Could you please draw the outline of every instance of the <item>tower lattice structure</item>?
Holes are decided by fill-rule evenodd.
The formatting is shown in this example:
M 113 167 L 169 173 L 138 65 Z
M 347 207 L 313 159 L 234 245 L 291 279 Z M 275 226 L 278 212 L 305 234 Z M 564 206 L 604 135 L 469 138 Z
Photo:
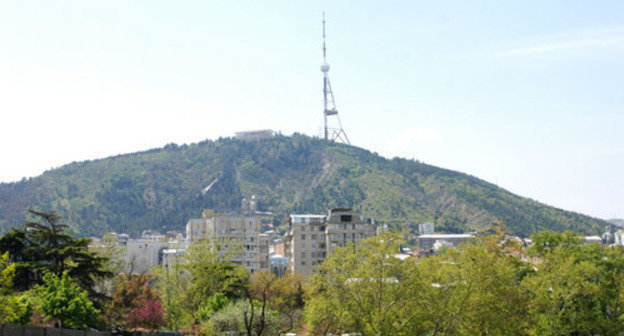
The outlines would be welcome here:
M 324 109 L 323 113 L 324 121 L 324 136 L 325 140 L 335 141 L 337 140 L 350 145 L 350 142 L 347 135 L 342 126 L 335 103 L 335 100 L 328 74 L 330 67 L 327 62 L 326 51 L 325 15 L 323 11 L 323 22 L 322 20 L 323 28 L 323 63 L 320 68 L 323 75 L 323 95 Z M 335 119 L 331 126 L 330 124 L 330 119 Z

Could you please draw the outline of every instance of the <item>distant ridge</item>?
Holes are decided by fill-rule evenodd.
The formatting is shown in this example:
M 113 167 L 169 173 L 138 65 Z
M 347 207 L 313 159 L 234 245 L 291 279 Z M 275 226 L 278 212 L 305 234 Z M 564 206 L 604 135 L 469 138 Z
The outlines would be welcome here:
M 0 184 L 0 229 L 21 225 L 25 218 L 25 209 L 54 210 L 65 217 L 75 233 L 82 235 L 99 235 L 108 231 L 136 233 L 146 229 L 166 230 L 181 229 L 189 218 L 196 217 L 206 208 L 225 210 L 240 208 L 241 198 L 256 195 L 262 208 L 282 215 L 289 213 L 324 213 L 330 207 L 349 206 L 358 212 L 397 227 L 413 226 L 424 221 L 434 221 L 436 229 L 452 232 L 486 228 L 501 220 L 517 234 L 527 235 L 539 229 L 566 230 L 595 234 L 608 225 L 606 221 L 548 206 L 513 194 L 495 185 L 469 175 L 405 159 L 387 159 L 363 149 L 296 134 L 292 136 L 279 135 L 256 141 L 244 141 L 228 138 L 180 146 L 171 144 L 162 148 L 90 161 L 72 163 L 20 182 Z M 276 216 L 275 223 L 283 222 L 284 217 Z
M 613 218 L 613 219 L 606 220 L 610 223 L 615 225 L 619 227 L 624 227 L 624 219 Z

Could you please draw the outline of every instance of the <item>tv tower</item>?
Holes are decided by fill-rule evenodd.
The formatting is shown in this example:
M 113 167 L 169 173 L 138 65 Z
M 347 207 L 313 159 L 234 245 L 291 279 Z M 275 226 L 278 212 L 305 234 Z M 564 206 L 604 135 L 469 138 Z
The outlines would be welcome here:
M 330 67 L 327 62 L 326 53 L 326 48 L 325 19 L 325 14 L 323 11 L 323 63 L 320 68 L 323 75 L 323 80 L 324 118 L 324 139 L 333 141 L 337 140 L 350 145 L 350 142 L 345 131 L 342 127 L 336 106 L 333 92 L 331 86 L 328 74 Z M 329 118 L 334 116 L 337 121 L 337 127 L 330 127 L 328 121 Z

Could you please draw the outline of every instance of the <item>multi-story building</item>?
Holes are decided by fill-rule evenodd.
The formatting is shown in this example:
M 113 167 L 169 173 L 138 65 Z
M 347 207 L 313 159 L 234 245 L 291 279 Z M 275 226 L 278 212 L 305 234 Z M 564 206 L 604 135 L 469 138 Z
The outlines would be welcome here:
M 354 214 L 349 208 L 336 208 L 330 210 L 328 215 L 290 215 L 289 222 L 289 230 L 286 237 L 285 246 L 285 254 L 288 259 L 290 272 L 308 274 L 312 273 L 318 264 L 322 263 L 332 250 L 351 242 L 357 243 L 361 240 L 375 235 L 374 220 Z
M 226 245 L 230 247 L 240 247 L 240 251 L 235 249 L 231 261 L 244 266 L 248 271 L 252 273 L 269 270 L 269 237 L 262 233 L 262 216 L 251 213 L 217 213 L 211 209 L 203 211 L 201 218 L 189 220 L 186 226 L 187 241 L 200 238 L 209 238 L 226 241 Z

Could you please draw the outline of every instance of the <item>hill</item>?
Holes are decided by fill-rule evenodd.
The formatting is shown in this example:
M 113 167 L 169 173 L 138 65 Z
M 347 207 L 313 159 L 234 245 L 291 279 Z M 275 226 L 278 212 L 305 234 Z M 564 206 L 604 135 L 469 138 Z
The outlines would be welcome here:
M 257 194 L 262 208 L 277 214 L 275 221 L 282 222 L 286 213 L 325 213 L 329 207 L 348 206 L 358 212 L 394 226 L 410 226 L 426 220 L 436 222 L 436 228 L 450 232 L 485 228 L 501 220 L 517 234 L 526 235 L 539 229 L 570 230 L 594 234 L 607 225 L 605 221 L 558 209 L 516 195 L 475 177 L 411 160 L 397 158 L 387 159 L 363 149 L 299 135 L 281 136 L 249 143 L 230 138 L 179 146 L 171 143 L 163 148 L 91 161 L 72 163 L 20 182 L 0 184 L 0 229 L 21 225 L 25 218 L 25 209 L 54 210 L 65 217 L 74 232 L 80 235 L 99 235 L 107 231 L 136 233 L 146 229 L 182 229 L 189 218 L 198 217 L 205 207 L 223 210 L 240 208 L 241 198 Z
M 613 218 L 606 221 L 608 222 L 615 225 L 619 227 L 624 227 L 624 219 Z

